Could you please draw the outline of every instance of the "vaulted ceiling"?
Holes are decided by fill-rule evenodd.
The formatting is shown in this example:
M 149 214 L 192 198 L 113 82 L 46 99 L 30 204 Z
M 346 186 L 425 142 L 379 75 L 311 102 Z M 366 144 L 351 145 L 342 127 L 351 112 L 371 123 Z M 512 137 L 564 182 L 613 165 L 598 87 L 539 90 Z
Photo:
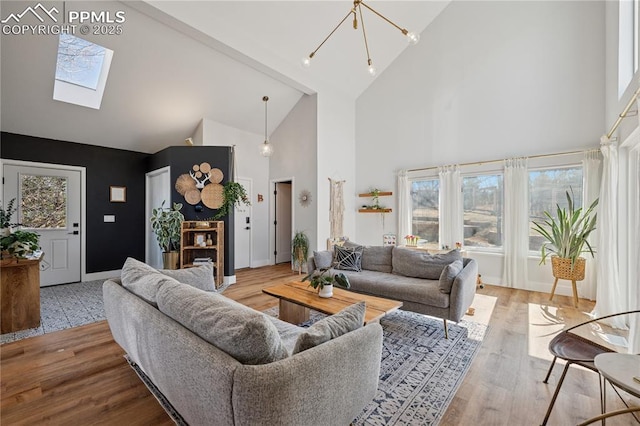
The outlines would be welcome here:
M 181 144 L 192 134 L 203 117 L 261 136 L 264 129 L 264 106 L 261 96 L 269 95 L 269 130 L 273 131 L 304 93 L 313 93 L 322 88 L 331 88 L 354 100 L 375 80 L 368 75 L 362 33 L 353 31 L 349 19 L 319 51 L 308 69 L 300 67 L 300 59 L 310 53 L 345 15 L 352 6 L 350 1 L 166 1 L 133 2 L 41 2 L 46 5 L 57 5 L 59 9 L 124 11 L 126 18 L 120 35 L 87 35 L 82 37 L 115 51 L 101 108 L 96 110 L 52 100 L 58 39 L 56 35 L 3 34 L 1 41 L 1 131 L 154 153 L 168 146 Z M 400 31 L 366 11 L 364 16 L 372 59 L 380 74 L 408 46 Z M 449 2 L 420 1 L 371 1 L 372 6 L 400 25 L 420 34 Z M 11 13 L 20 13 L 28 2 L 3 2 L 0 11 L 3 19 Z

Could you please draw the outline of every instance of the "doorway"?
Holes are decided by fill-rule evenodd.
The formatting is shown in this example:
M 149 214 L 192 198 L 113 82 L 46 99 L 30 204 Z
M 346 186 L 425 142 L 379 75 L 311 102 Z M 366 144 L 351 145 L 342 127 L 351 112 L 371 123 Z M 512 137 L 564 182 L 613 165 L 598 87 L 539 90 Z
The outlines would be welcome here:
M 16 211 L 12 221 L 21 224 L 22 228 L 36 232 L 40 235 L 40 245 L 44 253 L 40 266 L 40 287 L 60 284 L 80 282 L 82 274 L 83 243 L 82 200 L 83 191 L 82 178 L 83 168 L 51 164 L 5 161 L 3 167 L 3 198 L 5 205 L 14 198 Z
M 154 208 L 159 208 L 164 201 L 165 207 L 171 207 L 171 188 L 170 167 L 169 166 L 146 173 L 145 198 L 145 217 L 150 219 Z M 162 251 L 157 241 L 156 236 L 152 228 L 149 220 L 145 220 L 145 262 L 156 269 L 163 269 Z
M 234 225 L 234 246 L 234 257 L 235 269 L 241 269 L 251 267 L 251 256 L 252 250 L 251 246 L 252 230 L 252 213 L 250 205 L 241 204 L 235 206 Z M 236 181 L 243 186 L 249 199 L 252 200 L 252 180 L 247 178 L 237 178 Z
M 282 263 L 291 262 L 291 253 L 292 225 L 292 181 L 288 180 L 274 183 L 274 204 L 275 208 L 274 215 L 275 218 L 274 223 L 275 248 L 274 253 L 276 264 Z

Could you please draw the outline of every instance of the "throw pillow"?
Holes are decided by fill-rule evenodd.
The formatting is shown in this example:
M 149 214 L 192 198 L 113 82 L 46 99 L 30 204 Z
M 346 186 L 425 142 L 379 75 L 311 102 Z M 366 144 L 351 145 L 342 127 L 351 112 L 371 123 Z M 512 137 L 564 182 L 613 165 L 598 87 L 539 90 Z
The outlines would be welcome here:
M 336 269 L 360 272 L 362 270 L 361 263 L 363 249 L 362 245 L 355 248 L 347 248 L 338 246 L 334 246 L 335 254 Z
M 160 288 L 166 283 L 178 283 L 176 280 L 161 273 L 159 271 L 144 263 L 132 258 L 127 258 L 122 269 L 121 279 L 123 287 L 155 307 L 157 307 L 157 294 Z
M 199 289 L 206 291 L 216 291 L 215 286 L 213 272 L 213 264 L 209 263 L 186 269 L 172 270 L 160 270 L 159 272 L 172 278 L 182 283 L 187 284 Z
M 307 330 L 299 335 L 293 350 L 293 354 L 312 348 L 363 326 L 366 307 L 364 301 L 345 308 L 336 314 L 323 319 L 310 326 Z
M 432 255 L 425 251 L 399 247 L 394 247 L 392 257 L 393 273 L 411 277 L 435 280 L 439 280 L 441 274 L 445 266 L 457 260 L 463 259 L 459 251 L 455 250 L 445 253 Z
M 363 251 L 361 265 L 363 270 L 368 270 L 388 273 L 392 273 L 392 256 L 393 246 L 366 246 Z
M 463 268 L 463 264 L 462 260 L 456 260 L 448 265 L 444 268 L 441 275 L 439 279 L 439 286 L 440 292 L 448 294 L 450 293 L 454 281 L 457 275 L 461 272 Z
M 216 293 L 209 293 L 178 282 L 172 285 L 165 285 L 160 288 L 157 298 L 159 310 L 202 338 L 242 363 L 251 365 L 264 364 L 284 359 L 288 356 L 287 350 L 283 344 L 275 325 L 263 314 Z
M 333 252 L 326 250 L 322 251 L 313 251 L 315 266 L 316 264 L 316 269 L 321 269 L 330 268 L 332 264 L 333 258 Z

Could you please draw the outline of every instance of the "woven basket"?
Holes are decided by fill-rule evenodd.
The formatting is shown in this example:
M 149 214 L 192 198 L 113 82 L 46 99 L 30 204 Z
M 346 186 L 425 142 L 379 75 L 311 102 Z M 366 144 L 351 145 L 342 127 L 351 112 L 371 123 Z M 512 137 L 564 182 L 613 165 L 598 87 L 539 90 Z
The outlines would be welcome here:
M 561 258 L 557 256 L 551 256 L 552 264 L 552 268 L 553 276 L 560 279 L 579 281 L 583 280 L 585 276 L 585 271 L 586 259 L 582 257 L 577 258 L 572 269 L 571 259 L 567 258 Z

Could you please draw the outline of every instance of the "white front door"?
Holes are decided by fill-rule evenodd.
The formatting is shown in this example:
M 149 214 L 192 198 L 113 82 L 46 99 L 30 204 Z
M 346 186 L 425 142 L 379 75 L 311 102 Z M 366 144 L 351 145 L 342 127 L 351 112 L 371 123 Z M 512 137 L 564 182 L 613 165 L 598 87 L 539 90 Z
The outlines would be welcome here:
M 236 269 L 248 268 L 251 264 L 251 235 L 252 223 L 251 206 L 242 204 L 235 207 L 234 222 L 234 265 Z M 244 178 L 238 178 L 236 181 L 244 187 L 250 201 L 252 198 L 252 180 Z
M 4 165 L 4 181 L 3 202 L 5 207 L 10 200 L 15 198 L 17 211 L 11 220 L 21 224 L 23 229 L 34 231 L 40 235 L 40 245 L 44 253 L 40 266 L 40 286 L 46 286 L 66 283 L 79 282 L 81 278 L 81 235 L 82 230 L 81 217 L 81 172 L 75 169 L 51 168 L 40 166 Z

